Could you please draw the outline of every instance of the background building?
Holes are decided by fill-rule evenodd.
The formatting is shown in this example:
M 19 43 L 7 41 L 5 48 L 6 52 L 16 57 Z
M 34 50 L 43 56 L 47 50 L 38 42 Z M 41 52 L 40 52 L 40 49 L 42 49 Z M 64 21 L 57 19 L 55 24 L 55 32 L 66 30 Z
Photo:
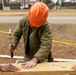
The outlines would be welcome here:
M 10 7 L 10 9 L 28 9 L 33 3 L 38 2 L 42 2 L 46 3 L 49 8 L 51 9 L 55 7 L 55 6 L 59 8 L 60 6 L 60 8 L 64 6 L 65 7 L 72 6 L 76 7 L 76 0 L 0 0 L 0 9 L 4 9 L 4 7 Z

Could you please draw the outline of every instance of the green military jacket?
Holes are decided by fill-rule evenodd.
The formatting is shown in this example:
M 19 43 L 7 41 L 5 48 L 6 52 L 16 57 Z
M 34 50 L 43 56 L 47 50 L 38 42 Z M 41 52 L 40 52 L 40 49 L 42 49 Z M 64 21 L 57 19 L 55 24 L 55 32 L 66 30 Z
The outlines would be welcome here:
M 52 33 L 51 26 L 49 25 L 47 21 L 42 25 L 42 26 L 38 28 L 34 28 L 31 33 L 29 39 L 31 40 L 29 41 L 30 47 L 30 53 L 28 57 L 30 57 L 32 60 L 33 57 L 37 58 L 39 62 L 41 62 L 45 60 L 48 56 L 48 55 L 50 52 L 52 44 Z M 28 19 L 27 15 L 26 17 L 23 17 L 19 22 L 13 34 L 12 35 L 12 45 L 16 48 L 21 37 L 22 36 L 23 36 L 24 48 L 25 52 L 24 50 L 25 54 L 25 58 L 27 56 L 26 53 L 26 47 L 28 32 L 28 26 L 30 25 L 31 26 L 28 20 Z

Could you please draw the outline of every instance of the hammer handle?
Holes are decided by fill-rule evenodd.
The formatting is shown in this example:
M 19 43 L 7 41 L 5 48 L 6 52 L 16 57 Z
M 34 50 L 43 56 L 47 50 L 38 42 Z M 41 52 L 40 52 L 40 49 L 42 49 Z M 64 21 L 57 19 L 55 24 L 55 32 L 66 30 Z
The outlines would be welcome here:
M 11 33 L 12 33 L 11 29 L 9 29 L 10 41 L 12 46 L 11 37 Z M 9 53 L 11 54 L 11 58 L 13 58 L 13 52 Z
M 13 52 L 11 52 L 11 58 L 13 58 Z

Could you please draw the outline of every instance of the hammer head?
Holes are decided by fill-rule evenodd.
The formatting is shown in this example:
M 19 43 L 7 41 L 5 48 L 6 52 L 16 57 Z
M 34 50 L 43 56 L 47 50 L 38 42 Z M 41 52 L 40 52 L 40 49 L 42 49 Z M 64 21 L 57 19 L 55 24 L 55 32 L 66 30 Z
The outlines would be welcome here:
M 9 33 L 7 34 L 11 35 L 12 31 L 13 30 L 9 29 Z

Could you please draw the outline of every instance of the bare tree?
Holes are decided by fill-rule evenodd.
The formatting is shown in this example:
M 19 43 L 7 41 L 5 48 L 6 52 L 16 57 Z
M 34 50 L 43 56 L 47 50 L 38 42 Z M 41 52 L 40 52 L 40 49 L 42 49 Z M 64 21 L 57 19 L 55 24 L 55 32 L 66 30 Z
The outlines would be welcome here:
M 56 4 L 55 5 L 55 9 L 59 9 L 60 4 L 60 0 L 57 0 Z
M 65 0 L 61 0 L 61 5 L 62 7 Z
M 0 0 L 2 1 L 2 7 L 4 10 L 4 0 Z
M 6 1 L 8 4 L 10 0 L 6 0 Z
M 64 2 L 66 0 L 61 0 L 61 2 Z
M 59 6 L 59 4 L 60 0 L 57 0 L 56 5 Z
M 70 0 L 70 1 L 75 3 L 76 1 L 76 0 Z
M 38 0 L 41 2 L 43 0 Z
M 51 0 L 43 0 L 43 2 L 47 4 L 51 3 Z

